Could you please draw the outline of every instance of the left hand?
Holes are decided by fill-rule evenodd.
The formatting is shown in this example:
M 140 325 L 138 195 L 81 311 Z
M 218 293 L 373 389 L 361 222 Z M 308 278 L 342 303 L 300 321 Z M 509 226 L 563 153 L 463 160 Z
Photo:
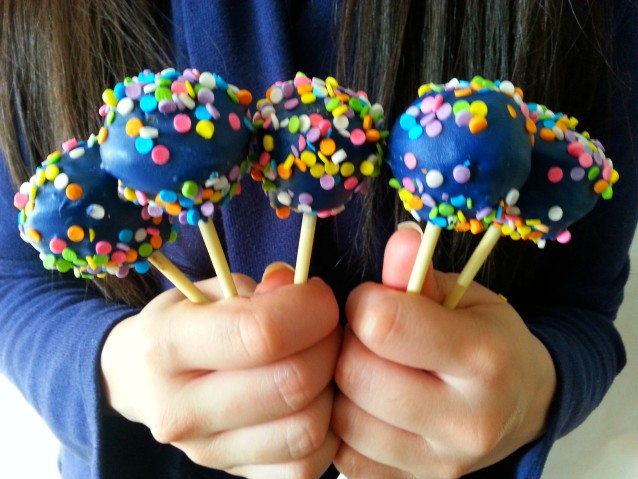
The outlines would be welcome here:
M 542 435 L 556 384 L 556 377 L 552 359 L 543 344 L 530 332 L 517 312 L 497 295 L 474 282 L 455 311 L 440 305 L 454 284 L 456 275 L 444 274 L 430 269 L 421 295 L 404 293 L 420 239 L 418 232 L 405 230 L 395 233 L 388 243 L 384 259 L 383 284 L 365 283 L 351 293 L 345 309 L 349 324 L 336 372 L 336 382 L 341 392 L 334 403 L 332 427 L 343 441 L 335 460 L 336 467 L 350 479 L 458 477 L 495 463 Z

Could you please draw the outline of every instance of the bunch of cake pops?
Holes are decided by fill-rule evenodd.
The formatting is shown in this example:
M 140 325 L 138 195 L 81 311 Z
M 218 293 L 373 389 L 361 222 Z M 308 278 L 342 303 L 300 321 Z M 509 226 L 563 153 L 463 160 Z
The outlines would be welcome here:
M 542 247 L 546 240 L 569 241 L 568 226 L 592 210 L 599 196 L 609 200 L 618 175 L 600 142 L 576 131 L 577 120 L 538 104 L 524 103 L 523 92 L 508 81 L 490 81 L 482 78 L 421 86 L 416 100 L 402 114 L 390 132 L 386 129 L 383 106 L 370 102 L 366 93 L 341 86 L 335 78 L 320 79 L 299 73 L 292 79 L 273 83 L 251 114 L 252 93 L 228 83 L 216 73 L 168 69 L 158 73 L 145 70 L 104 91 L 100 111 L 105 126 L 85 141 L 68 140 L 59 151 L 50 154 L 15 196 L 21 236 L 39 251 L 45 269 L 74 272 L 78 278 L 125 277 L 131 270 L 144 274 L 152 264 L 163 273 L 193 302 L 205 303 L 209 300 L 159 251 L 164 244 L 174 241 L 180 227 L 199 226 L 225 297 L 238 295 L 212 219 L 216 210 L 240 193 L 242 176 L 246 173 L 261 184 L 278 218 L 286 219 L 292 211 L 303 215 L 295 272 L 295 283 L 307 282 L 316 220 L 339 214 L 355 193 L 365 192 L 368 178 L 378 176 L 385 157 L 395 177 L 389 182 L 416 220 L 427 222 L 407 291 L 420 293 L 440 232 L 444 229 L 484 235 L 444 305 L 454 309 L 497 241 L 502 237 L 534 241 Z

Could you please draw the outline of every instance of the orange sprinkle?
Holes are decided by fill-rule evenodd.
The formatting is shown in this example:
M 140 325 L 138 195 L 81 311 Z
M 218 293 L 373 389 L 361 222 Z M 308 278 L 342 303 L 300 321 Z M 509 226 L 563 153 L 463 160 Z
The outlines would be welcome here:
M 252 95 L 249 90 L 241 89 L 237 94 L 237 98 L 240 104 L 245 106 L 249 105 L 252 101 Z
M 202 192 L 202 198 L 203 200 L 207 200 L 211 199 L 212 196 L 214 191 L 212 188 L 204 188 Z
M 408 203 L 411 209 L 416 210 L 421 210 L 423 207 L 423 203 L 420 197 L 416 195 L 415 195 L 410 198 L 410 199 Z
M 288 168 L 283 164 L 279 164 L 277 167 L 277 171 L 279 176 L 283 179 L 289 179 L 292 173 L 292 170 Z
M 320 141 L 320 152 L 327 156 L 331 156 L 336 150 L 336 145 L 335 141 L 331 138 L 326 138 Z
M 605 180 L 604 179 L 600 179 L 595 183 L 594 187 L 594 191 L 598 194 L 600 194 L 604 191 L 609 187 L 609 183 Z
M 554 141 L 556 137 L 555 133 L 550 129 L 546 128 L 541 128 L 540 132 L 539 134 L 542 139 L 546 141 Z
M 470 231 L 470 224 L 469 222 L 466 222 L 462 223 L 458 223 L 454 225 L 454 227 L 455 231 L 460 232 L 465 232 Z
M 164 207 L 166 211 L 169 215 L 178 216 L 182 210 L 182 209 L 181 205 L 177 202 L 173 203 L 166 204 L 165 202 L 162 206 Z
M 67 231 L 67 235 L 70 240 L 75 242 L 79 242 L 83 240 L 85 236 L 85 233 L 82 227 L 76 225 L 72 225 Z
M 41 235 L 37 230 L 31 228 L 27 229 L 26 228 L 26 233 L 27 237 L 33 241 L 38 242 L 41 240 Z
M 134 249 L 132 248 L 125 252 L 126 262 L 131 263 L 135 262 L 136 261 L 138 257 L 138 252 Z
M 527 118 L 526 121 L 526 128 L 527 132 L 532 134 L 536 133 L 537 129 L 537 127 L 533 120 L 531 118 Z
M 160 225 L 162 223 L 163 219 L 163 217 L 161 216 L 157 217 L 153 217 L 152 219 L 152 223 L 156 225 Z
M 339 94 L 335 97 L 341 100 L 341 101 L 347 104 L 349 102 L 350 98 L 351 97 L 347 94 L 345 93 L 341 93 Z
M 160 235 L 156 235 L 158 236 L 152 236 L 149 241 L 151 245 L 154 249 L 159 249 L 162 245 L 162 239 Z
M 455 97 L 463 97 L 468 96 L 473 94 L 473 92 L 471 88 L 465 88 L 461 89 L 458 89 L 454 90 L 454 93 Z
M 487 121 L 484 117 L 480 117 L 476 116 L 471 119 L 468 126 L 472 134 L 476 134 L 486 129 L 488 125 Z
M 308 84 L 302 84 L 297 87 L 297 91 L 299 95 L 300 96 L 301 96 L 306 93 L 312 93 L 313 89 L 312 85 Z
M 213 203 L 217 203 L 218 202 L 222 199 L 223 195 L 224 194 L 220 191 L 214 191 L 213 196 L 212 194 L 211 200 Z
M 108 129 L 105 127 L 101 127 L 98 133 L 97 140 L 99 145 L 105 142 L 108 136 Z
M 513 106 L 508 104 L 507 107 L 510 115 L 513 119 L 517 118 L 517 114 L 516 111 Z
M 523 90 L 519 87 L 515 87 L 515 94 L 517 93 L 520 97 L 522 99 L 524 98 L 524 94 Z
M 470 219 L 469 224 L 470 222 L 470 230 L 473 234 L 477 234 L 481 233 L 484 229 L 483 224 L 479 221 L 475 219 Z
M 294 163 L 301 172 L 305 172 L 307 169 L 307 165 L 299 158 L 294 157 Z
M 251 178 L 256 181 L 263 181 L 264 178 L 263 175 L 262 171 L 256 170 L 258 169 L 252 169 L 250 175 L 251 173 Z
M 67 198 L 73 201 L 78 200 L 83 197 L 83 190 L 82 188 L 79 184 L 73 183 L 67 186 L 65 191 L 66 193 Z
M 363 121 L 363 129 L 367 131 L 368 130 L 372 128 L 372 119 L 371 115 L 368 114 L 364 116 Z
M 532 231 L 528 236 L 529 239 L 532 240 L 537 240 L 542 238 L 543 236 L 543 232 L 539 231 Z
M 380 133 L 378 130 L 374 129 L 370 129 L 366 131 L 366 140 L 369 142 L 376 142 L 380 140 Z
M 133 137 L 138 137 L 140 133 L 140 129 L 144 126 L 142 121 L 138 118 L 131 118 L 126 122 L 125 130 L 128 136 Z
M 288 207 L 279 207 L 281 208 L 276 208 L 276 213 L 277 217 L 281 219 L 285 219 L 289 217 L 290 213 L 290 208 Z

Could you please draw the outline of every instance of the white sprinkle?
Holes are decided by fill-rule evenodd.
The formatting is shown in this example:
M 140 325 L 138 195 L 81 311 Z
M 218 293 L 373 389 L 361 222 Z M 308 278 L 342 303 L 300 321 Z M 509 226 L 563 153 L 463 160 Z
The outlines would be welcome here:
M 553 221 L 558 221 L 562 219 L 563 215 L 563 209 L 558 206 L 554 206 L 549 209 L 548 214 L 549 219 Z
M 336 164 L 339 164 L 344 161 L 347 157 L 347 153 L 342 149 L 338 149 L 331 157 L 332 162 Z
M 516 205 L 520 197 L 520 192 L 516 189 L 512 188 L 507 194 L 505 198 L 505 203 L 509 205 Z
M 134 107 L 134 101 L 127 97 L 121 99 L 118 103 L 116 108 L 118 113 L 121 115 L 125 116 L 129 114 L 133 111 Z
M 135 241 L 139 243 L 143 242 L 147 237 L 147 232 L 144 228 L 140 228 L 135 232 L 134 237 Z
M 69 152 L 69 157 L 72 159 L 77 159 L 81 157 L 85 154 L 85 149 L 82 147 L 79 147 L 75 148 Z
M 153 139 L 157 138 L 159 134 L 158 129 L 152 127 L 144 126 L 142 127 L 141 127 L 139 131 L 139 135 L 141 138 L 148 139 Z
M 309 116 L 305 114 L 304 114 L 300 116 L 299 115 L 300 125 L 300 130 L 302 133 L 306 133 L 310 128 L 311 126 L 311 122 Z
M 277 199 L 282 205 L 286 206 L 290 206 L 292 200 L 290 196 L 287 192 L 283 191 L 282 191 L 277 194 Z
M 347 116 L 346 115 L 342 115 L 335 118 L 334 117 L 333 123 L 334 127 L 339 130 L 345 130 L 348 128 L 349 124 L 349 120 Z
M 87 208 L 87 212 L 90 217 L 94 219 L 99 220 L 103 219 L 105 215 L 105 211 L 104 207 L 98 204 L 92 204 Z
M 212 90 L 216 88 L 217 87 L 216 82 L 216 81 L 213 74 L 209 72 L 202 72 L 200 75 L 199 80 L 199 84 L 203 86 Z
M 426 175 L 426 183 L 429 188 L 437 188 L 443 184 L 444 178 L 440 171 L 434 170 L 430 170 Z
M 67 187 L 69 183 L 69 179 L 67 175 L 64 173 L 59 173 L 54 180 L 54 187 L 58 190 L 63 190 Z
M 178 95 L 180 100 L 184 105 L 186 107 L 191 110 L 195 109 L 196 104 L 194 100 L 187 94 L 186 93 L 182 93 Z

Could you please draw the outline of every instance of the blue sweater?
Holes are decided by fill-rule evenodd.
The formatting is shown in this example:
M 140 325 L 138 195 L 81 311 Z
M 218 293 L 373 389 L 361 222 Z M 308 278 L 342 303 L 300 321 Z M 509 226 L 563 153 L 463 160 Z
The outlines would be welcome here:
M 104 413 L 99 366 L 100 348 L 115 323 L 137 312 L 132 308 L 104 300 L 81 281 L 44 271 L 35 251 L 18 237 L 12 200 L 14 191 L 4 162 L 0 161 L 0 309 L 0 371 L 11 379 L 47 422 L 62 443 L 61 466 L 63 479 L 224 478 L 226 474 L 195 466 L 176 448 L 155 443 L 146 427 Z M 470 477 L 539 478 L 552 442 L 579 425 L 598 404 L 625 362 L 624 349 L 613 323 L 622 299 L 629 268 L 627 255 L 638 216 L 638 136 L 629 129 L 638 122 L 638 37 L 633 30 L 638 21 L 637 7 L 627 7 L 617 18 L 615 35 L 619 39 L 616 68 L 622 89 L 615 98 L 612 134 L 604 141 L 621 175 L 613 201 L 599 203 L 594 212 L 573 228 L 573 241 L 567 245 L 550 245 L 535 257 L 539 265 L 533 276 L 519 278 L 508 294 L 532 331 L 544 342 L 555 360 L 559 383 L 546 434 L 500 463 Z M 243 1 L 239 2 L 174 0 L 168 8 L 176 67 L 215 71 L 259 97 L 274 80 L 291 78 L 299 69 L 317 77 L 331 74 L 332 10 L 327 1 L 289 2 Z M 240 196 L 216 218 L 232 270 L 258 278 L 267 264 L 280 259 L 294 265 L 300 218 L 295 214 L 285 221 L 277 220 L 257 183 L 246 179 Z M 362 203 L 355 199 L 340 216 L 319 223 L 311 273 L 326 279 L 342 302 L 357 280 L 358 249 L 354 247 Z M 186 229 L 177 243 L 167 249 L 167 255 L 195 279 L 214 274 L 196 229 Z M 392 220 L 388 216 L 378 233 L 381 246 L 390 234 Z M 337 477 L 333 469 L 324 477 Z M 369 279 L 378 279 L 378 269 Z

